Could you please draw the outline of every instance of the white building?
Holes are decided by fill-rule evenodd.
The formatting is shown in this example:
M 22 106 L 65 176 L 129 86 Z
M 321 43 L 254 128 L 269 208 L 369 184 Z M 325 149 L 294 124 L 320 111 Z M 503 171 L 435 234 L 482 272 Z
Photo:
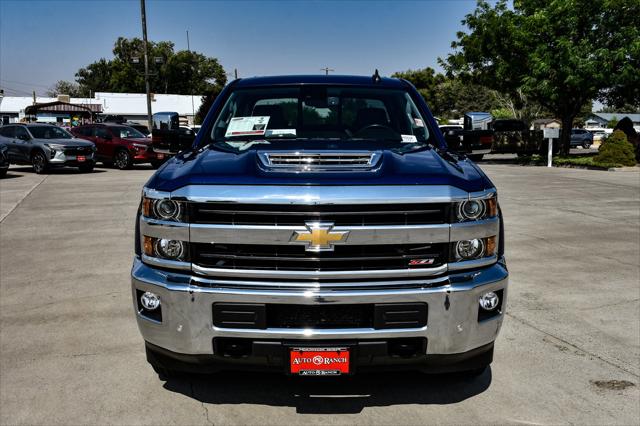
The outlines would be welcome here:
M 120 93 L 96 92 L 94 98 L 71 98 L 65 101 L 73 104 L 88 105 L 100 104 L 103 115 L 115 115 L 122 116 L 127 120 L 146 124 L 147 118 L 146 93 Z M 154 94 L 152 98 L 152 113 L 170 111 L 178 112 L 180 116 L 185 116 L 189 126 L 193 124 L 194 115 L 200 106 L 202 95 L 194 95 Z M 24 111 L 26 107 L 34 104 L 32 97 L 0 96 L 0 124 L 4 124 L 18 121 L 24 117 Z M 68 123 L 70 118 L 68 114 L 50 114 L 37 115 L 38 121 L 49 122 Z M 36 103 L 48 103 L 60 100 L 59 98 L 43 97 L 36 97 Z

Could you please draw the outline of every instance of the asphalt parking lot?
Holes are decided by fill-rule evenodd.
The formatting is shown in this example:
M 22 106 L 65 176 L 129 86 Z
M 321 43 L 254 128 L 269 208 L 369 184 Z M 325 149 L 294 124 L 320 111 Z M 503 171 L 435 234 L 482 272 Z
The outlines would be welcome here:
M 12 166 L 6 179 L 0 180 L 0 424 L 276 424 L 639 424 L 640 416 L 640 172 L 610 172 L 494 164 L 482 166 L 497 185 L 506 225 L 507 254 L 511 277 L 507 314 L 491 368 L 475 381 L 459 377 L 390 373 L 326 380 L 299 380 L 276 375 L 229 373 L 162 382 L 145 362 L 144 347 L 133 316 L 129 277 L 133 248 L 134 217 L 142 186 L 153 170 L 140 167 L 130 171 L 99 169 L 87 175 L 68 170 L 40 176 L 25 168 Z

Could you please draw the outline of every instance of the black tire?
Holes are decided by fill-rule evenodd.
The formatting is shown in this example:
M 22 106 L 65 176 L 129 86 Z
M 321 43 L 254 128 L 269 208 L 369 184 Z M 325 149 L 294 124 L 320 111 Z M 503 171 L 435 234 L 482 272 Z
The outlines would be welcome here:
M 32 166 L 35 173 L 40 174 L 46 173 L 48 167 L 48 163 L 46 157 L 42 151 L 36 151 L 31 155 Z
M 114 163 L 117 168 L 121 170 L 129 169 L 132 167 L 133 163 L 130 153 L 124 149 L 119 149 L 115 154 L 114 159 Z
M 2 178 L 6 176 L 8 169 L 0 169 L 0 178 Z
M 585 143 L 582 145 L 583 149 L 589 149 L 591 146 L 591 144 L 589 143 Z
M 468 158 L 475 162 L 483 160 L 484 154 L 470 154 L 469 153 Z
M 88 173 L 93 172 L 95 164 L 91 163 L 93 164 L 88 164 L 80 166 L 79 165 L 79 170 L 84 173 Z

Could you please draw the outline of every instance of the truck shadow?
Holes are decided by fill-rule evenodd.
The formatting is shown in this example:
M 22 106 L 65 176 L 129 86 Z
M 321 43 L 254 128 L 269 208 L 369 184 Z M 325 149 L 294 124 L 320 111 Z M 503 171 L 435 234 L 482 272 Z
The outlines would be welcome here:
M 491 369 L 487 368 L 482 375 L 474 378 L 461 375 L 427 375 L 415 372 L 380 373 L 348 377 L 330 378 L 308 378 L 292 377 L 276 374 L 242 372 L 238 373 L 225 372 L 212 375 L 200 376 L 190 375 L 175 379 L 169 379 L 164 385 L 165 389 L 191 397 L 203 403 L 214 404 L 254 404 L 274 406 L 295 407 L 298 414 L 352 414 L 361 412 L 365 407 L 388 406 L 399 404 L 431 404 L 442 405 L 460 402 L 484 392 L 490 386 L 492 379 Z

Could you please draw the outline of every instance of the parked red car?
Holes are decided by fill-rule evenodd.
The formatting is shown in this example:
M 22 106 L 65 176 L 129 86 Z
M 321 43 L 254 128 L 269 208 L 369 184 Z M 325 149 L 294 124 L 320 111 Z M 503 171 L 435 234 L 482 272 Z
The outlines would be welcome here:
M 80 138 L 93 141 L 97 149 L 96 156 L 96 160 L 108 166 L 113 165 L 120 169 L 128 169 L 134 164 L 147 163 L 151 163 L 154 168 L 159 167 L 165 159 L 165 155 L 160 153 L 153 152 L 151 145 L 151 139 L 147 137 L 137 130 L 129 126 L 109 123 L 99 123 L 76 127 L 71 129 L 71 133 Z

